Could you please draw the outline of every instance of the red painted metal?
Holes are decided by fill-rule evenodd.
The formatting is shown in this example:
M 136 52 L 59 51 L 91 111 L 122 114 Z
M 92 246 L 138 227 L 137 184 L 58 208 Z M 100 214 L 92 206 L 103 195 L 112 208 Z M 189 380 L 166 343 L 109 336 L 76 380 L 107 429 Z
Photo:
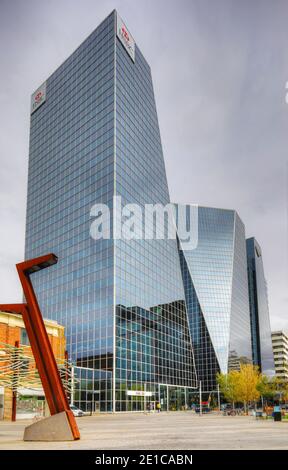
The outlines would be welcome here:
M 26 300 L 27 304 L 20 304 L 0 305 L 0 310 L 21 314 L 24 322 L 27 333 L 41 380 L 51 415 L 62 412 L 66 413 L 74 439 L 80 439 L 80 434 L 73 414 L 70 409 L 68 401 L 59 373 L 56 362 L 36 296 L 30 277 L 31 274 L 57 263 L 58 259 L 54 254 L 49 254 L 44 256 L 19 263 L 16 266 Z

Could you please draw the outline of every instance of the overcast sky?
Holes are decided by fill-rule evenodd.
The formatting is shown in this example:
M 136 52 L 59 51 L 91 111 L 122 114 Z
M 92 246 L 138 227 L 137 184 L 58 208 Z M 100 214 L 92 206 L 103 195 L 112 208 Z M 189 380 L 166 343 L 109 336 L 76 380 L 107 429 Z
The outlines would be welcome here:
M 171 198 L 173 201 L 197 203 L 210 206 L 236 209 L 246 226 L 246 236 L 255 236 L 262 247 L 269 292 L 271 322 L 273 329 L 288 329 L 288 282 L 287 190 L 288 106 L 285 102 L 285 84 L 288 79 L 288 0 L 282 0 L 67 0 L 0 0 L 0 166 L 0 303 L 21 301 L 21 293 L 14 265 L 24 259 L 25 208 L 28 160 L 30 95 L 74 50 L 111 11 L 116 8 L 151 66 Z

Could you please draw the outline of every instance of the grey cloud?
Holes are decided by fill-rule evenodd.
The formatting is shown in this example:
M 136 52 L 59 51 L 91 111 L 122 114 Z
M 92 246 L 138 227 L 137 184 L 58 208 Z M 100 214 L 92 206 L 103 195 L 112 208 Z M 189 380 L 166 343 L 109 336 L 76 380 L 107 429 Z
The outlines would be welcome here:
M 21 294 L 12 264 L 23 260 L 24 244 L 26 184 L 28 159 L 29 107 L 30 95 L 104 18 L 113 8 L 117 8 L 151 66 L 170 190 L 172 200 L 237 209 L 245 224 L 248 236 L 254 235 L 262 246 L 269 292 L 272 327 L 288 329 L 287 308 L 287 189 L 288 107 L 285 103 L 285 83 L 288 79 L 287 30 L 288 3 L 284 0 L 245 0 L 240 2 L 236 0 L 125 0 L 119 1 L 81 0 L 53 0 L 42 2 L 34 0 L 0 0 L 0 57 L 2 70 L 0 92 L 0 140 L 1 176 L 0 196 L 1 208 L 1 233 L 0 294 L 1 302 L 20 300 Z

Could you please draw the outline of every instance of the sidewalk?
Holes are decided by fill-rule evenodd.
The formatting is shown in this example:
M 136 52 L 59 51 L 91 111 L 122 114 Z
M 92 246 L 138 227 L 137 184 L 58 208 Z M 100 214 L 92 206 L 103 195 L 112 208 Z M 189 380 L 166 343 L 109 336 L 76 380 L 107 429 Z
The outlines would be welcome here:
M 163 449 L 182 450 L 213 449 L 288 449 L 288 422 L 276 422 L 268 420 L 258 420 L 250 416 L 225 417 L 221 415 L 206 415 L 200 416 L 189 411 L 185 412 L 166 412 L 146 414 L 141 413 L 109 414 L 77 418 L 82 440 L 73 442 L 44 443 L 34 442 L 22 442 L 24 427 L 32 421 L 20 421 L 15 423 L 7 422 L 0 422 L 0 450 L 9 449 L 122 449 L 147 449 L 152 450 Z

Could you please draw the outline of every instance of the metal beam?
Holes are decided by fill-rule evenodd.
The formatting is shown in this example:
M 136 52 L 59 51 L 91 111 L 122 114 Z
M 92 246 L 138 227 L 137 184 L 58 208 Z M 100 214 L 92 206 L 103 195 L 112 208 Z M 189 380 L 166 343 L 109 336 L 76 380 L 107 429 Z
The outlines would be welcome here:
M 25 326 L 45 394 L 51 415 L 65 411 L 69 422 L 74 439 L 80 439 L 80 434 L 73 414 L 70 409 L 68 401 L 60 376 L 54 354 L 52 349 L 34 289 L 30 277 L 30 275 L 57 263 L 58 259 L 54 254 L 49 254 L 44 256 L 19 263 L 16 266 L 27 304 L 18 304 L 0 305 L 0 310 L 22 315 Z

